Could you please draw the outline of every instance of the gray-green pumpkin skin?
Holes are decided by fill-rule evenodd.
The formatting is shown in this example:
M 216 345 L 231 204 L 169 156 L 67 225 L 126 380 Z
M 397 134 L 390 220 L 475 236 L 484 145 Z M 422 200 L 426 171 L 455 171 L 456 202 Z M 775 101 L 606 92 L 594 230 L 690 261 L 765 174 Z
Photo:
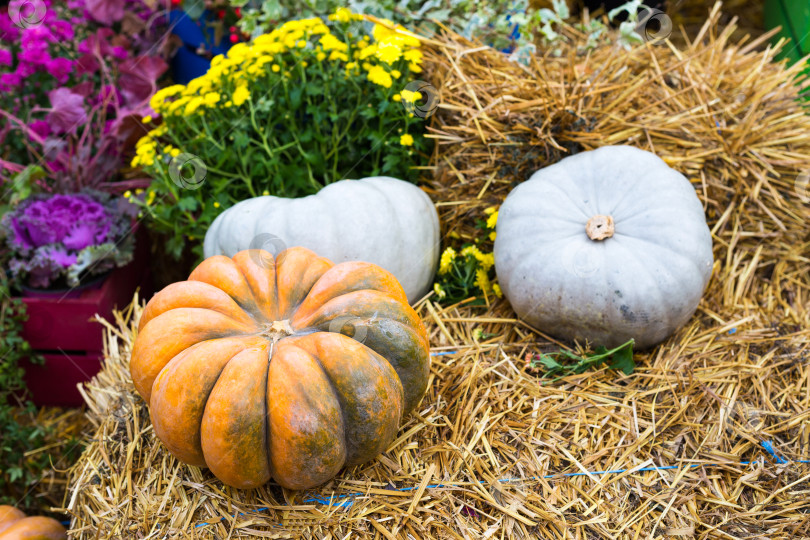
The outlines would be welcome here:
M 527 181 L 514 188 L 499 210 L 494 251 L 496 272 L 503 292 L 519 317 L 537 329 L 555 337 L 611 347 L 635 338 L 637 348 L 646 348 L 661 342 L 692 318 L 710 278 L 713 264 L 711 235 L 702 206 L 691 183 L 654 154 L 630 146 L 608 146 L 570 156 L 533 174 Z M 614 230 L 611 237 L 594 241 L 585 230 L 593 216 L 612 216 Z

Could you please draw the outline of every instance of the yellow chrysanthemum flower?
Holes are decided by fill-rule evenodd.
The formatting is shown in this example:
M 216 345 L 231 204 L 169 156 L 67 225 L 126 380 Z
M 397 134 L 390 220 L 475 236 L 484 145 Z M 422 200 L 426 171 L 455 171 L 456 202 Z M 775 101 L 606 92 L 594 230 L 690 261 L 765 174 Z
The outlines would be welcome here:
M 151 122 L 152 120 L 152 116 L 150 115 L 146 115 L 148 116 L 145 116 L 141 119 L 142 123 L 147 124 Z
M 422 94 L 416 90 L 416 92 L 405 89 L 401 91 L 402 98 L 407 102 L 414 103 L 422 99 Z
M 403 57 L 409 62 L 415 64 L 420 64 L 422 60 L 422 52 L 418 49 L 411 49 L 404 52 Z
M 378 42 L 391 35 L 394 32 L 386 26 L 394 26 L 392 21 L 388 19 L 380 19 L 381 24 L 375 24 L 372 30 L 372 34 L 376 42 Z
M 187 96 L 183 96 L 178 99 L 174 101 L 169 105 L 168 110 L 168 114 L 172 115 L 186 106 L 186 104 L 192 99 Z
M 232 99 L 235 106 L 240 106 L 246 101 L 250 98 L 250 93 L 246 86 L 247 85 L 241 85 L 236 88 L 233 94 Z
M 503 295 L 500 285 L 497 283 L 492 283 L 492 289 L 495 294 L 500 299 Z
M 251 53 L 250 47 L 244 43 L 236 43 L 228 50 L 227 54 L 227 58 L 233 61 L 237 62 L 241 62 L 248 58 Z
M 487 271 L 482 268 L 476 269 L 476 278 L 474 284 L 478 287 L 485 292 L 491 290 L 491 286 L 490 281 L 487 274 Z
M 446 274 L 452 269 L 452 264 L 456 257 L 456 251 L 451 247 L 447 247 L 441 255 L 439 268 L 438 273 L 441 275 Z
M 204 99 L 200 97 L 193 97 L 188 103 L 185 107 L 184 112 L 185 115 L 189 115 L 194 113 L 197 109 L 205 103 Z
M 263 55 L 267 54 L 272 55 L 284 52 L 285 48 L 283 44 L 276 42 L 271 43 L 267 42 L 258 43 L 259 39 L 267 35 L 263 35 L 256 38 L 256 41 L 253 48 L 254 54 L 259 55 Z
M 217 92 L 209 92 L 204 95 L 204 99 L 205 105 L 210 107 L 214 105 L 220 101 L 220 94 Z
M 412 146 L 414 142 L 412 135 L 408 134 L 403 134 L 400 138 L 400 144 L 403 146 Z
M 342 7 L 336 10 L 334 14 L 328 16 L 329 20 L 335 21 L 346 24 L 352 20 L 352 12 L 348 8 Z
M 349 58 L 348 57 L 345 53 L 335 50 L 333 51 L 332 51 L 329 57 L 329 61 L 340 60 L 346 62 L 348 62 Z
M 398 93 L 392 96 L 393 101 L 398 102 L 400 102 L 402 98 L 400 94 Z
M 271 68 L 274 73 L 278 73 L 280 70 L 280 66 L 276 64 L 273 64 Z
M 392 43 L 382 43 L 377 48 L 375 55 L 382 61 L 389 65 L 390 65 L 397 61 L 402 55 L 402 51 L 400 47 Z
M 207 75 L 203 75 L 192 80 L 186 86 L 183 94 L 187 96 L 193 96 L 199 93 L 204 93 L 211 90 L 212 81 Z
M 491 213 L 488 218 L 486 223 L 486 227 L 490 229 L 494 229 L 496 226 L 497 221 L 498 217 L 498 212 L 496 211 L 492 213 Z
M 446 297 L 446 293 L 440 285 L 440 284 L 435 282 L 433 287 L 434 291 L 440 299 Z
M 369 57 L 376 54 L 377 46 L 372 44 L 363 48 L 359 51 L 358 57 L 360 60 L 364 60 Z
M 383 67 L 378 65 L 379 66 L 374 66 L 368 71 L 367 78 L 372 82 L 378 85 L 386 88 L 390 88 L 393 82 L 390 75 Z
M 150 99 L 150 107 L 157 112 L 161 112 L 164 108 L 163 106 L 166 99 L 174 96 L 182 92 L 185 87 L 184 85 L 173 85 L 157 91 Z
M 348 51 L 348 45 L 338 39 L 331 33 L 323 35 L 320 39 L 320 44 L 321 48 L 325 51 L 335 50 L 340 51 Z

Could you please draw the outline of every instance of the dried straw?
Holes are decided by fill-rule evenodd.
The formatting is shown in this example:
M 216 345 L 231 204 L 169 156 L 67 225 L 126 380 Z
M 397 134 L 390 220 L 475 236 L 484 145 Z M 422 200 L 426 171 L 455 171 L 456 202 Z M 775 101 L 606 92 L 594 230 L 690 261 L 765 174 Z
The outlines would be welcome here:
M 251 492 L 226 488 L 208 472 L 178 463 L 155 438 L 144 402 L 135 394 L 127 368 L 140 309 L 137 305 L 108 327 L 106 368 L 87 386 L 86 397 L 95 431 L 82 458 L 71 471 L 69 496 L 63 509 L 72 515 L 72 538 L 541 538 L 545 539 L 734 538 L 810 538 L 810 466 L 796 463 L 778 464 L 761 448 L 769 440 L 784 459 L 810 459 L 810 336 L 807 220 L 810 214 L 797 174 L 810 164 L 810 119 L 796 103 L 795 70 L 772 64 L 773 50 L 757 51 L 762 42 L 730 43 L 733 27 L 717 29 L 717 7 L 698 36 L 685 48 L 646 45 L 628 52 L 606 45 L 579 56 L 573 31 L 561 58 L 540 57 L 528 69 L 507 62 L 500 53 L 466 43 L 456 35 L 443 35 L 427 57 L 428 75 L 443 96 L 433 131 L 438 143 L 431 187 L 446 232 L 470 239 L 485 207 L 500 203 L 510 189 L 534 170 L 572 152 L 608 144 L 631 144 L 653 150 L 694 181 L 714 233 L 716 266 L 710 286 L 693 321 L 662 345 L 636 357 L 639 367 L 630 377 L 604 369 L 545 384 L 524 364 L 526 355 L 559 347 L 518 321 L 503 299 L 485 308 L 462 305 L 444 308 L 427 299 L 417 306 L 429 329 L 434 355 L 427 395 L 388 450 L 370 464 L 345 470 L 330 483 L 309 492 L 287 492 L 271 484 Z M 475 329 L 497 337 L 476 341 Z M 630 471 L 602 476 L 592 472 L 616 469 Z M 638 471 L 649 466 L 675 466 L 666 470 Z

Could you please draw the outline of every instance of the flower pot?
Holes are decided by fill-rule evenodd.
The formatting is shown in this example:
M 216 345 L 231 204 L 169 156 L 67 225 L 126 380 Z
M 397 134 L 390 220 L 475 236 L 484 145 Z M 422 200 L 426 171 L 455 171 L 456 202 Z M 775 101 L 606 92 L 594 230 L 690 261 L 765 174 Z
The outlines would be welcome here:
M 69 288 L 43 289 L 33 288 L 23 285 L 21 286 L 22 292 L 22 297 L 27 298 L 79 298 L 83 291 L 97 289 L 101 287 L 104 281 L 110 272 L 105 272 L 96 276 L 92 276 L 78 286 Z
M 28 318 L 23 327 L 22 337 L 28 341 L 34 351 L 46 358 L 44 366 L 25 361 L 22 366 L 26 372 L 25 380 L 33 402 L 39 406 L 79 407 L 84 403 L 76 384 L 88 381 L 100 370 L 103 353 L 103 326 L 94 319 L 96 314 L 112 322 L 114 309 L 123 309 L 131 302 L 136 289 L 140 288 L 140 297 L 148 299 L 151 294 L 151 281 L 148 266 L 148 245 L 143 241 L 144 231 L 138 231 L 133 261 L 127 265 L 113 270 L 94 286 L 90 283 L 76 294 L 22 296 L 22 300 L 26 305 Z
M 169 13 L 169 23 L 173 34 L 180 38 L 183 44 L 172 58 L 170 62 L 170 68 L 174 82 L 180 84 L 186 84 L 193 79 L 205 74 L 210 67 L 210 58 L 196 54 L 201 45 L 213 56 L 226 53 L 230 47 L 230 42 L 224 38 L 219 43 L 215 43 L 214 29 L 207 25 L 215 20 L 213 13 L 206 10 L 197 22 L 181 10 L 174 10 Z

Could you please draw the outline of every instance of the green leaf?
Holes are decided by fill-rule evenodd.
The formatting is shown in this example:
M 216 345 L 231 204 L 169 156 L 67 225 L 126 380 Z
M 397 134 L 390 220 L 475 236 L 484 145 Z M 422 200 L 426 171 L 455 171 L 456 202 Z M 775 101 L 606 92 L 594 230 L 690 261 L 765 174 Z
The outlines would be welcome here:
M 554 369 L 559 369 L 564 366 L 558 362 L 552 357 L 546 354 L 542 354 L 538 356 L 537 361 L 549 370 Z
M 572 352 L 564 349 L 556 353 L 540 354 L 531 363 L 531 367 L 541 367 L 545 368 L 544 378 L 557 375 L 556 380 L 567 375 L 582 373 L 590 369 L 598 367 L 607 362 L 609 369 L 620 370 L 627 375 L 632 374 L 636 366 L 633 357 L 633 350 L 634 340 L 632 339 L 615 348 L 609 350 L 603 346 L 596 347 L 594 352 L 583 357 L 579 356 Z M 564 358 L 571 363 L 560 363 L 558 358 Z
M 323 90 L 322 86 L 317 84 L 311 81 L 305 85 L 306 94 L 310 96 L 319 96 L 323 94 Z
M 246 148 L 249 144 L 250 140 L 249 136 L 247 132 L 243 130 L 238 130 L 240 131 L 235 131 L 234 136 L 234 142 L 233 140 L 234 146 L 238 149 L 242 149 Z
M 185 196 L 180 199 L 177 204 L 180 209 L 184 211 L 193 211 L 197 209 L 197 200 L 192 196 Z
M 293 108 L 298 109 L 301 105 L 302 101 L 303 87 L 295 87 L 289 93 L 290 97 L 290 101 Z
M 609 367 L 615 370 L 621 370 L 625 375 L 629 375 L 634 372 L 636 365 L 633 358 L 633 342 L 632 340 L 615 352 L 610 362 Z

